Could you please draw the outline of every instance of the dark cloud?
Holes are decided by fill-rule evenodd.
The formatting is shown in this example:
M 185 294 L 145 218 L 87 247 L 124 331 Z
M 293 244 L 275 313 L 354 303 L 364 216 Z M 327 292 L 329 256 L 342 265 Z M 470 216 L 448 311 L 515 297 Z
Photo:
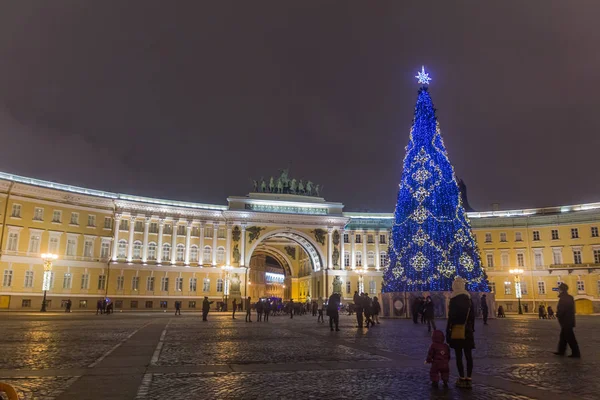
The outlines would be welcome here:
M 416 94 L 415 71 L 424 63 L 432 73 L 431 90 L 447 147 L 457 174 L 468 183 L 471 205 L 482 210 L 497 201 L 503 208 L 544 206 L 600 200 L 600 183 L 596 178 L 600 123 L 595 115 L 600 84 L 600 32 L 596 27 L 600 3 L 581 0 L 576 8 L 564 1 L 425 2 L 214 2 L 57 2 L 2 2 L 0 10 L 0 170 L 94 188 L 168 198 L 224 204 L 228 195 L 247 194 L 251 177 L 269 176 L 292 162 L 292 175 L 323 183 L 327 200 L 344 202 L 348 209 L 393 210 Z

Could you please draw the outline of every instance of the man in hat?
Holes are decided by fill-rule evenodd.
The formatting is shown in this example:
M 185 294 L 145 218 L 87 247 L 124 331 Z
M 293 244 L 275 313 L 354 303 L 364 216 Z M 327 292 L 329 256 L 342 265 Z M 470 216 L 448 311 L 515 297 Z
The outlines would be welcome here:
M 558 347 L 558 351 L 553 354 L 564 356 L 568 344 L 571 349 L 571 355 L 568 357 L 579 358 L 581 357 L 579 348 L 573 330 L 575 326 L 575 303 L 573 297 L 568 294 L 568 287 L 565 283 L 561 283 L 559 287 L 559 299 L 556 316 L 561 327 L 560 337 Z

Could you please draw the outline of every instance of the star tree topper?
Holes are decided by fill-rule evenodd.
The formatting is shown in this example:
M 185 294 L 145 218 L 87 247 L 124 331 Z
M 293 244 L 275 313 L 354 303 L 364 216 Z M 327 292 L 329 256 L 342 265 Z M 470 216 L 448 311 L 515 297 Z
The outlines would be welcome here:
M 417 76 L 414 77 L 418 79 L 418 83 L 426 85 L 428 85 L 431 80 L 428 73 L 425 72 L 424 67 L 425 66 L 422 66 L 422 70 L 418 72 Z

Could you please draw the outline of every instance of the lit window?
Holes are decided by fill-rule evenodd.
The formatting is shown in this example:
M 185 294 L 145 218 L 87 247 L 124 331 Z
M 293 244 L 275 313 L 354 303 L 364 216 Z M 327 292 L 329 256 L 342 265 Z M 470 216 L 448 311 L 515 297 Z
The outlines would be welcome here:
M 148 244 L 148 260 L 156 260 L 157 245 L 153 242 L 152 242 Z
M 362 252 L 358 251 L 355 254 L 356 267 L 362 267 Z
M 142 242 L 140 241 L 134 241 L 133 250 L 133 256 L 132 254 L 133 259 L 137 260 L 141 259 L 142 247 Z
M 506 295 L 510 295 L 512 292 L 511 287 L 511 283 L 509 282 L 505 282 L 504 287 L 504 294 Z
M 206 264 L 211 263 L 211 259 L 212 255 L 211 248 L 210 246 L 205 246 L 203 252 L 203 263 Z
M 25 272 L 24 287 L 27 288 L 31 288 L 33 287 L 34 273 L 33 271 L 27 271 Z
M 573 254 L 574 264 L 580 264 L 582 263 L 581 252 L 580 250 L 573 250 Z
M 203 283 L 203 292 L 209 292 L 210 290 L 210 279 L 208 278 L 204 278 Z
M 543 281 L 538 281 L 538 293 L 541 295 L 545 295 L 546 293 L 546 289 L 545 282 Z
M 178 244 L 177 247 L 176 259 L 178 262 L 182 262 L 184 261 L 185 253 L 185 246 L 182 244 Z
M 134 276 L 132 279 L 132 289 L 133 291 L 137 291 L 139 290 L 139 286 L 140 278 L 138 276 Z
M 176 279 L 175 290 L 178 291 L 182 291 L 183 283 L 183 278 L 181 277 L 177 277 Z
M 98 278 L 98 287 L 97 285 L 98 290 L 105 290 L 106 284 L 106 275 L 99 275 Z
M 533 231 L 533 240 L 535 241 L 539 241 L 540 239 L 540 232 L 538 231 Z
M 218 280 L 217 278 L 217 292 L 223 292 L 223 279 L 219 278 Z
M 35 207 L 34 212 L 33 220 L 38 221 L 43 221 L 43 208 L 37 207 Z
M 10 287 L 12 284 L 13 271 L 11 270 L 4 270 L 3 281 L 3 287 Z
M 520 232 L 515 232 L 515 241 L 522 241 L 522 233 Z
M 520 282 L 519 284 L 521 289 L 521 293 L 524 295 L 526 295 L 528 294 L 528 290 L 526 282 Z
M 127 241 L 123 239 L 121 239 L 118 244 L 118 258 L 124 258 L 126 257 L 127 249 Z
M 162 256 L 163 260 L 170 260 L 171 248 L 170 244 L 166 243 L 164 245 L 163 243 Z
M 495 282 L 489 282 L 488 285 L 491 293 L 496 293 L 496 286 Z
M 21 205 L 17 204 L 13 204 L 12 206 L 12 210 L 11 217 L 16 218 L 21 218 Z
M 196 245 L 192 245 L 190 249 L 190 258 L 191 262 L 198 262 L 198 248 Z
M 7 246 L 7 250 L 10 251 L 17 251 L 19 234 L 16 232 L 10 232 L 9 234 Z

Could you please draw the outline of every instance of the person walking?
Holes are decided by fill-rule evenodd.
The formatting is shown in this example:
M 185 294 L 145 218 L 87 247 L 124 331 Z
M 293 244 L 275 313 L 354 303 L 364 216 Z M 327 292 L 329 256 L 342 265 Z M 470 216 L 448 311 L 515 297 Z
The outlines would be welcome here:
M 246 310 L 246 313 L 245 322 L 252 322 L 251 319 L 251 297 L 247 297 L 245 300 L 245 304 L 244 306 Z
M 207 321 L 207 317 L 210 310 L 210 305 L 214 303 L 214 301 L 209 301 L 208 297 L 206 296 L 205 295 L 202 305 L 202 319 L 203 321 Z
M 175 315 L 181 315 L 181 302 L 179 301 L 175 301 Z
M 72 303 L 71 299 L 68 299 L 66 305 L 65 312 L 70 313 L 71 311 Z
M 374 326 L 374 322 L 372 318 L 372 302 L 368 294 L 364 294 L 363 299 L 363 310 L 365 317 L 366 327 L 368 328 Z
M 319 297 L 316 303 L 317 307 L 318 314 L 318 318 L 317 322 L 325 323 L 324 322 L 324 316 L 323 314 L 324 302 L 322 297 Z
M 437 329 L 436 326 L 434 319 L 434 304 L 432 300 L 431 296 L 427 296 L 426 300 L 424 304 L 424 315 L 426 322 L 427 320 L 428 328 L 428 332 L 431 332 L 432 326 L 434 331 Z
M 466 281 L 462 278 L 457 276 L 452 285 L 452 294 L 449 304 L 448 321 L 446 331 L 446 336 L 449 346 L 455 350 L 457 367 L 460 378 L 457 380 L 456 385 L 463 388 L 471 388 L 472 383 L 471 379 L 473 368 L 473 362 L 472 351 L 475 347 L 474 332 L 474 324 L 475 318 L 472 299 L 466 288 Z M 463 353 L 465 357 L 467 365 L 466 378 L 463 363 Z
M 421 324 L 425 324 L 426 323 L 425 314 L 425 308 L 426 302 L 425 297 L 421 297 L 419 312 Z
M 237 300 L 234 298 L 232 302 L 232 319 L 235 319 L 235 314 L 237 310 Z
M 554 311 L 551 306 L 548 306 L 547 309 L 548 319 L 555 319 L 555 316 Z
M 264 322 L 268 322 L 269 318 L 269 315 L 271 311 L 271 305 L 268 299 L 266 299 L 263 304 L 263 310 Z
M 312 314 L 313 316 L 317 316 L 318 309 L 318 303 L 317 301 L 313 301 L 312 304 Z
M 559 287 L 559 303 L 558 301 L 556 316 L 561 328 L 558 349 L 554 354 L 561 356 L 565 355 L 567 343 L 571 349 L 571 358 L 581 358 L 580 350 L 573 331 L 576 325 L 575 316 L 575 303 L 573 297 L 568 292 L 568 285 L 561 283 Z
M 378 317 L 381 311 L 381 306 L 379 302 L 377 297 L 375 297 L 373 298 L 372 307 L 372 317 L 376 324 L 380 324 L 379 319 Z
M 97 301 L 97 308 L 96 315 L 101 314 L 103 314 L 103 300 L 101 299 Z
M 538 308 L 538 318 L 541 319 L 546 319 L 546 315 L 545 317 L 546 312 L 545 308 L 543 304 L 540 304 Z
M 498 308 L 498 310 L 497 314 L 498 318 L 505 318 L 505 316 L 504 309 L 502 305 L 501 304 Z
M 483 322 L 484 325 L 488 325 L 487 320 L 488 322 L 488 315 L 489 311 L 487 303 L 487 298 L 486 294 L 483 294 L 481 297 L 481 307 Z
M 341 300 L 340 294 L 334 292 L 329 298 L 326 311 L 328 316 L 329 316 L 329 320 L 330 330 L 334 332 L 334 324 L 335 326 L 335 331 L 339 331 L 339 307 Z
M 263 304 L 261 300 L 259 298 L 259 301 L 255 304 L 255 308 L 257 315 L 257 322 L 261 322 L 262 320 L 263 308 Z
M 363 307 L 361 294 L 360 296 L 357 291 L 356 290 L 353 298 L 354 304 L 354 311 L 356 312 L 356 316 L 358 328 L 362 328 L 363 326 Z
M 440 375 L 442 379 L 444 387 L 448 387 L 449 373 L 450 350 L 448 345 L 444 343 L 444 335 L 442 331 L 434 330 L 432 337 L 432 343 L 429 349 L 426 361 L 427 364 L 431 364 L 430 373 L 430 377 L 433 387 L 437 388 L 439 383 Z
M 411 311 L 412 311 L 413 320 L 414 324 L 418 324 L 418 318 L 420 306 L 420 297 L 416 297 L 412 303 L 412 307 Z
M 290 299 L 290 302 L 288 304 L 290 308 L 290 319 L 293 319 L 295 305 L 294 304 L 293 299 Z

